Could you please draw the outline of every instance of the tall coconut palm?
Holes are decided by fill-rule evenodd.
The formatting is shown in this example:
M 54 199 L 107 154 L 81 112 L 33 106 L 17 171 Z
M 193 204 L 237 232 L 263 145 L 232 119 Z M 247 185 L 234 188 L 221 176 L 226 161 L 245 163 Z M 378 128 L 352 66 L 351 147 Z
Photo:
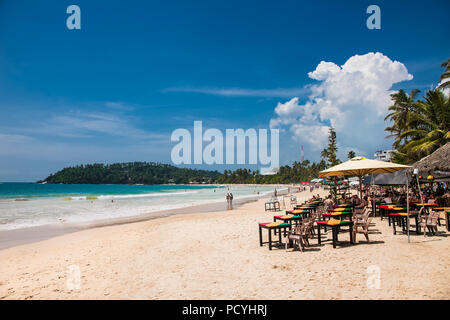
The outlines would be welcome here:
M 424 156 L 430 154 L 441 146 L 450 141 L 450 100 L 439 90 L 429 90 L 426 94 L 424 101 L 417 101 L 412 104 L 412 109 L 408 117 L 407 125 L 408 129 L 401 134 L 398 138 L 408 141 L 403 147 L 402 150 L 414 153 L 419 156 Z
M 438 88 L 440 89 L 444 89 L 450 87 L 450 59 L 448 59 L 440 65 L 445 68 L 445 70 L 442 75 L 441 75 L 439 80 L 441 84 L 440 84 Z
M 405 143 L 404 138 L 400 138 L 403 132 L 407 130 L 408 115 L 412 109 L 412 105 L 415 101 L 416 97 L 420 90 L 416 89 L 412 90 L 409 95 L 402 89 L 397 92 L 390 95 L 394 103 L 387 109 L 392 112 L 385 117 L 385 121 L 389 120 L 394 121 L 392 125 L 385 128 L 385 130 L 391 133 L 385 138 L 394 138 L 393 148 L 399 149 Z

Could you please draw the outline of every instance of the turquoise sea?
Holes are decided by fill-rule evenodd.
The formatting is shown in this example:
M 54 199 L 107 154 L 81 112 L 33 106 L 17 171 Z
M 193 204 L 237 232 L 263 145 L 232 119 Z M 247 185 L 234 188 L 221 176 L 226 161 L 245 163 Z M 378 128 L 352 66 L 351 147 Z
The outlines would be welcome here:
M 201 185 L 128 185 L 106 184 L 48 184 L 26 183 L 0 183 L 0 199 L 15 199 L 28 198 L 30 199 L 56 197 L 71 197 L 75 198 L 80 197 L 110 196 L 131 195 L 147 195 L 152 193 L 183 192 L 189 190 L 209 189 L 213 188 L 217 189 L 217 186 Z
M 22 183 L 8 183 L 2 182 L 0 186 L 0 230 L 7 230 L 52 224 L 88 222 L 115 218 L 134 217 L 159 211 L 186 207 L 200 204 L 225 202 L 226 192 L 232 192 L 235 199 L 241 199 L 264 195 L 273 192 L 274 187 L 268 186 L 222 186 L 200 185 L 102 185 L 98 184 L 78 185 Z

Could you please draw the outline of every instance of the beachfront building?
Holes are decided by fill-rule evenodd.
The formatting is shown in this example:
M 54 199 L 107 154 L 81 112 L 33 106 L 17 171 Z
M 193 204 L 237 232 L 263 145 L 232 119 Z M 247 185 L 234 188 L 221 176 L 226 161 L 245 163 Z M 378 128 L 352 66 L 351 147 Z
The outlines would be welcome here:
M 379 150 L 374 153 L 374 159 L 377 160 L 389 162 L 391 160 L 392 156 L 393 150 Z

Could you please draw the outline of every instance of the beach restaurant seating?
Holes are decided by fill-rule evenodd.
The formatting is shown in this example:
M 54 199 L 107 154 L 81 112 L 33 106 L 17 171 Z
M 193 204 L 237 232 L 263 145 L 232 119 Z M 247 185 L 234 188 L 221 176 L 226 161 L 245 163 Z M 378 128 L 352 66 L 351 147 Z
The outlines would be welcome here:
M 265 211 L 279 211 L 281 210 L 280 206 L 280 202 L 277 200 L 271 199 L 271 200 L 265 203 Z
M 352 229 L 353 234 L 353 238 L 356 243 L 356 233 L 361 233 L 365 235 L 367 242 L 369 242 L 369 238 L 368 234 L 369 232 L 369 228 L 372 218 L 367 215 L 368 216 L 364 216 L 363 219 L 354 222 L 353 227 L 353 231 Z
M 437 226 L 438 224 L 439 216 L 439 212 L 433 211 L 431 211 L 429 215 L 420 215 L 419 218 L 419 224 L 424 233 L 424 238 L 427 234 L 427 229 L 432 232 L 433 236 L 438 230 Z
M 352 218 L 355 224 L 364 223 L 366 222 L 371 213 L 371 211 L 368 206 L 359 211 L 355 211 Z
M 324 205 L 323 204 L 319 206 L 316 211 L 316 219 L 319 221 L 323 219 L 323 214 L 326 213 L 326 210 Z
M 305 225 L 307 235 L 312 238 L 315 232 L 314 231 L 314 223 L 316 220 L 314 216 L 313 214 L 313 216 L 306 218 L 302 221 L 303 225 Z
M 297 246 L 300 251 L 303 252 L 304 247 L 309 244 L 307 233 L 307 227 L 305 224 L 301 223 L 290 230 L 287 236 L 287 240 L 285 246 L 286 251 L 289 243 L 292 243 L 293 247 Z

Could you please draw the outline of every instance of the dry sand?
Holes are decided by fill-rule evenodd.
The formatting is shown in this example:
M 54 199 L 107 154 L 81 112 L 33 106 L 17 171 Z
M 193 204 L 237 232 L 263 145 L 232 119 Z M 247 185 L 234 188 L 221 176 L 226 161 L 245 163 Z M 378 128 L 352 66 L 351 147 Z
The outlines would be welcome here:
M 262 199 L 231 211 L 179 215 L 147 221 L 92 229 L 68 234 L 43 241 L 11 248 L 0 251 L 0 299 L 448 299 L 450 295 L 450 272 L 449 233 L 426 237 L 412 235 L 410 245 L 405 234 L 394 235 L 386 220 L 375 218 L 371 227 L 370 244 L 366 243 L 363 234 L 357 235 L 358 245 L 346 245 L 334 249 L 328 240 L 318 247 L 316 238 L 312 240 L 313 246 L 304 252 L 280 249 L 269 250 L 267 246 L 259 247 L 257 223 L 271 221 L 274 213 L 264 212 L 264 200 Z M 80 271 L 80 288 L 76 287 L 76 270 Z M 340 240 L 348 240 L 348 233 L 339 235 Z M 377 269 L 380 281 L 377 289 Z

